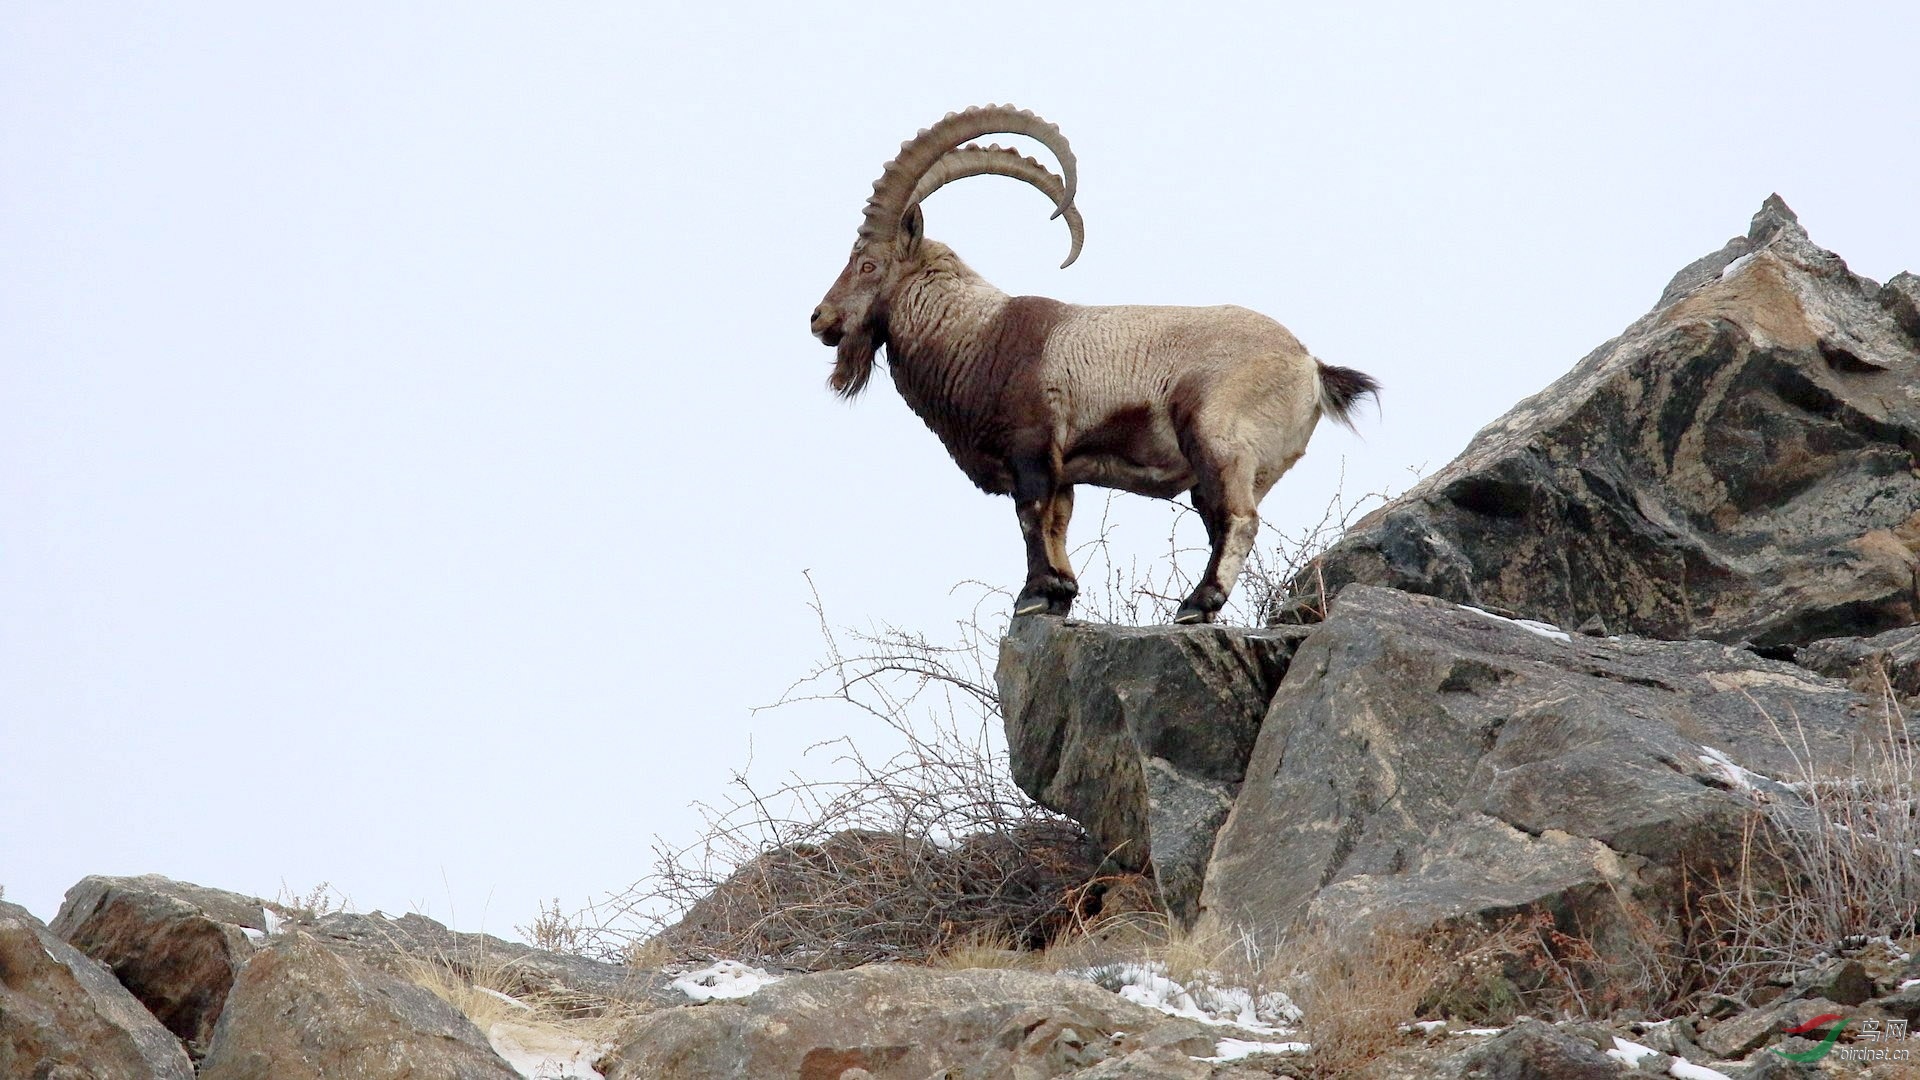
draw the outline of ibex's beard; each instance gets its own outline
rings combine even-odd
[[[829,380],[830,387],[841,397],[850,399],[858,395],[866,386],[872,373],[880,337],[870,325],[847,330],[837,343],[835,365]]]

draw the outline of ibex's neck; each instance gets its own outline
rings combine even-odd
[[[922,241],[930,250],[925,269],[906,282],[895,296],[888,315],[889,363],[899,379],[901,367],[947,367],[951,362],[969,363],[989,336],[988,332],[1009,298],[966,265],[951,250],[933,241]]]
[[[897,290],[889,310],[887,332],[888,367],[893,382],[907,404],[928,424],[967,474],[986,491],[1006,492],[1011,482],[1006,470],[1008,421],[1002,400],[1008,388],[1036,366],[1057,302],[1032,298],[1011,298],[981,278],[944,247],[938,247],[923,270]],[[1022,314],[1022,307],[1046,306],[1048,317],[1036,319]]]

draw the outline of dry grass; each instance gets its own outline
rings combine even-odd
[[[608,1008],[584,1015],[570,996],[563,999],[528,993],[512,959],[479,955],[453,960],[410,958],[403,963],[402,974],[460,1011],[488,1038],[497,1051],[526,1063],[545,1058],[551,1062],[589,1061],[613,1042],[620,1028],[645,1009],[637,1005],[627,1008]],[[565,1070],[555,1069],[551,1075],[567,1074]]]
[[[975,618],[961,623],[959,641],[943,645],[893,627],[867,633],[835,631],[814,599],[827,657],[778,703],[824,702],[856,709],[885,726],[900,750],[876,757],[844,738],[820,744],[809,753],[831,755],[822,780],[794,774],[769,785],[736,771],[723,802],[701,806],[706,825],[689,845],[656,845],[653,872],[625,890],[570,916],[548,908],[527,936],[587,954],[634,963],[642,950],[679,959],[732,959],[804,969],[836,968],[883,960],[924,961],[973,941],[1005,938],[1028,950],[1041,947],[1081,915],[1100,861],[1079,826],[1038,806],[1014,785],[1000,738],[1001,720],[991,673],[1000,633]]]
[[[1841,768],[1819,766],[1798,723],[1791,732],[1774,723],[1775,733],[1794,756],[1797,775],[1778,789],[1754,789],[1735,871],[1712,880],[1703,897],[1703,915],[1719,945],[1707,960],[1716,992],[1741,994],[1764,982],[1792,978],[1816,968],[1828,958],[1877,938],[1900,940],[1920,933],[1920,760],[1893,687],[1884,678],[1880,728],[1856,748],[1853,761]]]

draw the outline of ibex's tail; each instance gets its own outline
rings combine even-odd
[[[1354,369],[1330,365],[1316,360],[1319,382],[1319,406],[1321,413],[1352,430],[1356,430],[1351,415],[1353,405],[1362,396],[1371,395],[1378,402],[1379,382],[1370,376]]]

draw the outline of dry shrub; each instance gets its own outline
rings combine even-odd
[[[1884,678],[1880,729],[1858,743],[1853,761],[1843,768],[1819,766],[1797,721],[1791,734],[1774,724],[1776,734],[1793,755],[1798,776],[1783,784],[1757,786],[1745,793],[1751,801],[1735,871],[1715,877],[1704,891],[1702,916],[1712,929],[1715,946],[1706,960],[1716,992],[1739,994],[1767,981],[1788,980],[1813,969],[1840,952],[1880,938],[1902,940],[1920,932],[1920,766],[1906,722],[1893,688]]]
[[[1098,857],[1081,830],[1067,822],[1035,821],[1000,832],[978,833],[952,848],[892,832],[845,830],[816,843],[793,844],[754,858],[689,907],[684,917],[652,940],[655,945],[678,957],[748,958],[809,969],[836,968],[883,960],[925,960],[963,946],[996,941],[1029,951],[1043,946],[1071,923],[1070,895],[1095,872]]]
[[[1920,929],[1920,769],[1903,716],[1888,686],[1877,732],[1860,742],[1851,761],[1820,766],[1797,722],[1790,733],[1754,705],[1795,760],[1797,777],[1781,782],[1749,773],[1731,786],[1748,803],[1733,850],[1702,850],[1665,880],[1657,907],[1618,891],[1520,916],[1528,937],[1506,958],[1503,978],[1512,998],[1528,1013],[1602,1018],[1630,1009],[1659,1017],[1692,1011],[1711,995],[1743,998],[1764,983],[1787,983],[1872,940],[1906,940]]]
[[[1073,612],[1076,618],[1122,625],[1167,624],[1197,582],[1193,574],[1205,566],[1211,550],[1198,541],[1197,516],[1187,505],[1163,502],[1169,517],[1165,547],[1150,560],[1121,556],[1114,542],[1113,493],[1108,493],[1094,538],[1077,546],[1073,555],[1082,590]],[[1229,625],[1268,626],[1286,622],[1317,622],[1324,618],[1328,600],[1319,573],[1320,557],[1360,516],[1392,500],[1391,491],[1369,492],[1349,502],[1341,485],[1315,520],[1289,533],[1262,518],[1259,542],[1250,553],[1238,584],[1218,620]],[[1182,543],[1183,529],[1197,541]]]
[[[855,634],[832,629],[816,594],[814,602],[827,657],[775,706],[822,701],[856,708],[883,723],[901,749],[886,758],[873,757],[844,738],[821,744],[839,778],[810,780],[796,773],[764,789],[744,771],[733,774],[726,802],[700,807],[706,824],[691,845],[656,844],[654,872],[621,893],[568,917],[545,911],[537,930],[546,940],[570,943],[583,952],[634,962],[636,948],[681,959],[733,958],[805,969],[839,968],[882,960],[925,961],[966,941],[1006,939],[1026,949],[1039,948],[1098,904],[1098,855],[1079,826],[1038,806],[1014,785],[999,736],[1001,721],[990,672],[1000,630],[984,630],[977,616],[961,623],[959,642],[945,646],[895,627]]]
[[[1684,1007],[1701,988],[1701,966],[1693,956],[1694,926],[1681,911],[1655,910],[1617,889],[1596,887],[1576,903],[1535,906],[1494,922],[1464,955],[1469,958],[1450,969],[1450,982],[1439,988],[1428,1009],[1449,1017],[1482,1024],[1502,1025],[1521,1015],[1567,1016],[1599,1020],[1631,1010],[1645,1015],[1670,1015]]]
[[[1307,1060],[1308,1072],[1319,1077],[1348,1077],[1408,1038],[1402,1027],[1415,1019],[1444,987],[1464,983],[1467,971],[1486,950],[1499,948],[1474,939],[1480,935],[1458,930],[1452,935],[1384,926],[1354,938],[1317,927],[1293,933],[1285,948],[1294,970],[1287,991],[1304,1014],[1300,1034],[1313,1047]]]

